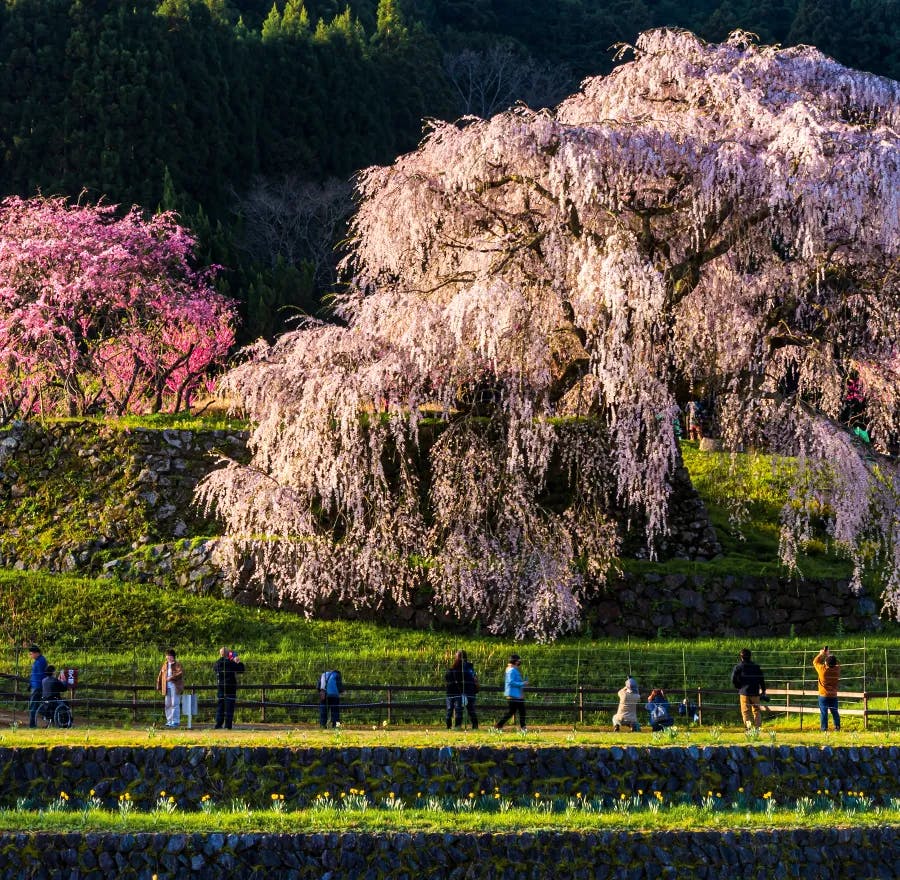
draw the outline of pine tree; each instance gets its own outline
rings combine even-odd
[[[383,39],[390,38],[395,41],[405,40],[409,35],[397,0],[379,0],[376,17],[377,23],[377,35]]]
[[[270,41],[279,39],[283,36],[282,16],[278,9],[277,2],[273,2],[272,7],[262,26],[261,33],[263,41]]]
[[[282,20],[282,34],[287,37],[295,38],[309,35],[310,29],[309,15],[302,0],[287,0]]]

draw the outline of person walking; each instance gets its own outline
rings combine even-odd
[[[820,727],[823,732],[828,730],[828,714],[830,709],[836,731],[840,730],[840,717],[838,709],[838,686],[840,675],[840,666],[835,655],[830,652],[829,646],[825,645],[813,660],[813,665],[816,671],[818,679],[818,703],[820,711]]]
[[[472,663],[468,660],[467,655],[465,650],[460,652],[462,661],[463,677],[463,704],[467,711],[472,730],[478,729],[478,719],[476,711],[476,696],[479,690],[479,684],[477,674]]]
[[[739,662],[732,670],[732,684],[739,691],[741,712],[744,724],[747,729],[754,727],[758,730],[761,726],[761,716],[760,703],[761,699],[765,699],[766,691],[765,679],[761,669],[752,659],[752,651],[748,648],[744,648],[739,653]]]
[[[319,684],[320,700],[320,708],[319,723],[322,728],[326,728],[329,720],[329,714],[332,728],[336,728],[340,723],[340,697],[344,690],[341,673],[338,669],[324,671],[321,675]]]
[[[445,672],[446,705],[446,727],[449,731],[452,727],[459,728],[462,724],[462,700],[464,685],[464,679],[462,651],[456,651],[453,663]]]
[[[32,663],[29,682],[30,689],[29,710],[29,727],[34,729],[37,725],[37,713],[42,701],[42,686],[46,673],[47,661],[37,645],[32,644],[28,650]]]
[[[163,694],[165,699],[164,703],[167,728],[178,728],[180,724],[180,700],[184,685],[184,672],[183,665],[177,661],[174,649],[168,648],[157,678],[156,689]]]
[[[638,685],[634,677],[628,677],[623,688],[618,691],[619,706],[612,718],[614,732],[620,731],[622,725],[628,725],[633,732],[640,732],[640,726],[637,715],[637,710],[641,700]]]
[[[507,699],[508,711],[496,724],[496,730],[502,730],[504,724],[518,714],[520,731],[527,732],[526,722],[524,694],[524,689],[528,684],[528,679],[523,678],[520,668],[521,658],[516,654],[512,654],[505,672],[504,695]]]
[[[221,647],[219,654],[219,659],[212,665],[216,675],[217,687],[217,707],[215,723],[215,729],[232,729],[233,719],[236,704],[237,674],[242,674],[245,670],[244,665],[234,651]]]

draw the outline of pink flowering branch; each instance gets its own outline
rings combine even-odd
[[[28,413],[38,405],[43,413],[123,412],[181,408],[210,370],[222,364],[234,340],[235,306],[211,288],[212,270],[196,271],[191,265],[195,240],[167,213],[146,220],[136,208],[120,217],[115,206],[69,205],[65,199],[40,197],[28,200],[12,197],[0,202],[0,349],[5,354],[0,367],[0,389],[8,400],[18,400]]]

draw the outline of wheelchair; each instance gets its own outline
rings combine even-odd
[[[54,727],[63,729],[72,727],[73,721],[73,717],[71,708],[66,700],[58,700],[48,700],[42,701],[38,709],[38,715],[46,721],[46,727]]]

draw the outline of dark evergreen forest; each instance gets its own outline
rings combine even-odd
[[[490,114],[520,99],[532,106],[550,106],[575,88],[583,77],[611,69],[614,43],[633,41],[640,31],[662,25],[685,27],[710,40],[719,40],[738,27],[756,33],[764,43],[811,43],[847,65],[900,79],[900,0],[350,0],[161,0],[4,0],[0,5],[0,188],[3,194],[50,194],[176,210],[201,238],[204,259],[222,264],[221,286],[245,304],[244,339],[276,332],[296,310],[312,311],[334,280],[333,251],[351,203],[349,182],[356,170],[413,148],[422,134],[423,119]]]

